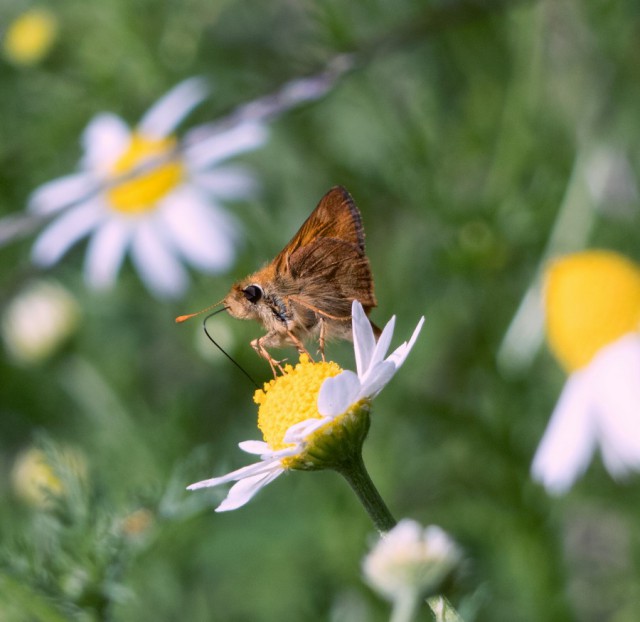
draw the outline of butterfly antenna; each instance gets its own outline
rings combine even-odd
[[[247,371],[233,358],[214,340],[208,331],[206,325],[207,320],[213,316],[225,310],[226,306],[222,309],[220,309],[211,313],[204,318],[203,323],[204,332],[212,343],[236,366],[255,387],[256,389],[260,389],[260,387]],[[187,319],[198,314],[193,314],[190,316],[181,316]],[[178,321],[179,317],[175,320]]]

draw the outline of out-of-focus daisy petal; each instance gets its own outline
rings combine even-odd
[[[323,384],[318,395],[318,412],[323,415],[334,417],[346,411],[353,402],[357,401],[360,392],[361,384],[357,374],[349,370],[344,370],[339,375],[327,379]]]
[[[100,205],[94,202],[80,204],[71,208],[46,227],[37,239],[32,251],[32,259],[38,265],[47,267],[57,262],[67,251],[73,245],[97,226],[104,217],[104,213]]]
[[[408,598],[416,599],[423,598],[440,586],[441,582],[453,569],[462,557],[462,551],[446,532],[434,525],[429,526],[424,529],[417,523],[409,519],[404,519],[382,537],[363,561],[363,572],[368,582],[383,595],[391,601],[400,602]]]
[[[561,411],[566,421],[562,426],[556,423],[555,413],[536,456],[533,467],[534,474],[557,492],[564,492],[585,469],[595,444],[600,448],[604,465],[612,476],[619,477],[631,470],[640,470],[640,266],[628,258],[612,251],[594,249],[571,254],[555,259],[546,270],[545,310],[548,342],[552,351],[570,375],[555,412]],[[562,429],[567,447],[559,446],[561,434],[555,431],[556,443],[547,440],[554,432],[554,426]]]
[[[107,222],[94,233],[88,245],[85,263],[85,279],[93,286],[99,289],[107,289],[113,285],[125,255],[132,233],[131,223],[123,219],[113,219]]]
[[[103,174],[109,173],[117,160],[127,148],[131,139],[131,132],[126,123],[117,115],[110,113],[100,113],[91,120],[82,135],[82,142],[84,150],[84,156],[82,160],[82,167]]]
[[[241,507],[247,503],[263,488],[280,476],[284,471],[283,467],[274,465],[269,472],[240,480],[230,490],[225,500],[216,508],[216,512],[230,511]]]
[[[183,267],[171,250],[169,245],[156,230],[153,223],[149,221],[139,222],[131,246],[131,257],[139,273],[151,291],[160,298],[167,298],[176,297],[182,294],[186,288],[188,281],[188,277]]]
[[[170,134],[181,121],[187,116],[190,111],[207,97],[209,90],[205,80],[201,78],[195,77],[186,80],[174,87],[148,110],[139,123],[137,129],[145,136],[155,138],[163,138]]]
[[[597,421],[598,432],[604,463],[610,473],[615,476],[625,475],[629,470],[640,468],[640,335],[629,334],[602,349],[587,368],[593,388],[594,409],[600,414]]]
[[[104,223],[106,228],[90,242],[86,264],[87,281],[100,287],[113,283],[127,249],[124,222],[131,225],[130,251],[134,266],[151,292],[160,297],[175,297],[183,292],[188,282],[188,275],[183,265],[183,260],[204,271],[211,272],[227,269],[234,259],[239,227],[233,217],[222,210],[219,201],[228,198],[239,199],[255,191],[255,184],[245,169],[231,166],[215,171],[203,169],[224,159],[256,147],[266,139],[266,129],[258,123],[244,123],[212,136],[210,126],[192,130],[185,140],[171,134],[174,128],[209,92],[204,80],[196,78],[183,81],[152,106],[133,130],[117,114],[99,113],[88,123],[81,140],[84,150],[81,166],[87,170],[86,174],[74,175],[46,184],[35,191],[31,199],[30,210],[44,214],[51,214],[64,209],[68,210],[46,228],[34,245],[33,260],[45,266],[55,263],[72,244]],[[77,209],[75,203],[81,201],[92,207]]]
[[[204,191],[211,194],[215,197],[222,200],[232,200],[243,198],[252,197],[257,190],[258,185],[254,177],[250,172],[248,168],[238,165],[227,165],[215,169],[197,172],[192,177],[193,183]]]
[[[218,162],[247,151],[252,150],[260,146],[266,141],[267,135],[266,129],[262,125],[255,123],[245,123],[236,127],[191,144],[185,151],[185,158],[190,169],[196,170],[206,168]],[[188,143],[188,136],[185,141]]]
[[[567,381],[534,458],[532,469],[532,476],[542,483],[550,493],[560,494],[568,490],[578,476],[584,472],[594,451],[596,442],[596,431],[593,416],[591,399],[592,395],[589,376],[582,372],[576,372]]]
[[[185,186],[167,198],[158,216],[165,232],[165,237],[172,240],[177,249],[192,264],[201,270],[210,272],[225,270],[230,266],[235,256],[235,242],[237,231],[233,217],[205,202],[198,192]]]
[[[51,214],[84,199],[90,197],[97,187],[97,180],[89,173],[75,173],[46,183],[35,190],[29,199],[29,210],[39,214]]]
[[[363,377],[370,365],[376,345],[375,338],[371,324],[365,313],[361,304],[355,300],[352,304],[352,323],[356,368],[358,377]]]

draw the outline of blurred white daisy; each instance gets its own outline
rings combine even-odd
[[[567,491],[578,477],[586,470],[595,450],[599,446],[605,468],[616,478],[634,470],[640,470],[640,267],[625,257],[610,251],[586,251],[566,256],[552,263],[546,274],[546,325],[549,345],[569,376],[533,461],[532,475],[552,493],[559,494]]]
[[[423,528],[418,522],[408,519],[403,519],[391,530],[386,534],[382,535],[363,562],[363,574],[368,583],[389,601],[410,607],[414,607],[427,596],[436,592],[442,582],[458,563],[462,556],[460,549],[444,530],[434,525]]]
[[[238,232],[236,222],[221,206],[221,201],[246,197],[254,188],[253,178],[242,167],[219,164],[233,156],[260,146],[267,136],[263,125],[250,121],[202,139],[197,127],[186,133],[180,145],[173,132],[190,111],[207,96],[208,90],[202,78],[191,78],[177,85],[156,103],[133,130],[116,114],[104,113],[95,116],[85,130],[82,139],[84,150],[79,172],[44,184],[31,195],[29,208],[39,215],[57,214],[36,240],[32,253],[34,262],[44,268],[55,264],[80,239],[90,235],[85,262],[85,277],[88,284],[98,289],[110,288],[115,281],[125,255],[129,252],[134,265],[149,290],[158,297],[174,297],[183,293],[188,283],[188,276],[183,261],[207,273],[227,270],[234,258]]]
[[[64,287],[52,281],[36,281],[28,285],[14,298],[8,304],[3,314],[1,326],[3,340],[8,354],[14,360],[22,364],[36,364],[43,361],[53,354],[73,333],[77,327],[80,317],[80,309],[78,303]]]
[[[393,335],[395,316],[387,323],[377,343],[370,323],[358,301],[354,301],[352,308],[352,324],[357,373],[342,370],[335,362],[312,362],[304,354],[296,366],[287,365],[283,374],[265,385],[264,390],[257,390],[254,399],[259,405],[258,426],[263,434],[264,441],[246,441],[238,444],[243,451],[260,456],[260,461],[222,476],[198,482],[189,486],[189,491],[237,481],[216,511],[233,510],[246,504],[261,489],[289,469],[312,470],[335,467],[335,463],[343,458],[340,454],[349,443],[362,443],[369,424],[368,414],[371,400],[382,390],[405,361],[420,332],[424,319],[420,320],[410,339],[385,358]]]

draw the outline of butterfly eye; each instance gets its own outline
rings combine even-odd
[[[255,304],[261,299],[263,295],[263,291],[261,287],[257,285],[250,285],[242,290],[245,297],[248,301]]]

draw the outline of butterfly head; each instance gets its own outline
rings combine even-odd
[[[259,319],[261,314],[261,309],[264,305],[264,291],[261,285],[254,283],[239,282],[234,285],[224,300],[224,304],[231,316],[240,319]]]

